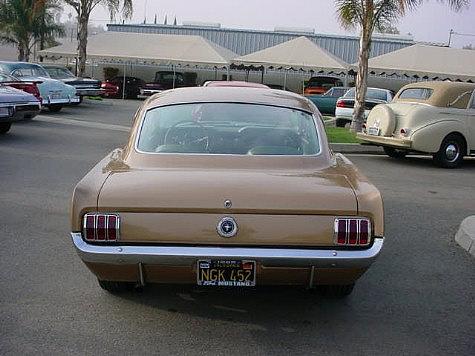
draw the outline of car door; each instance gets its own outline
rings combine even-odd
[[[470,102],[469,103],[467,111],[467,132],[469,133],[469,137],[467,139],[470,151],[470,154],[475,154],[475,89],[472,93]]]

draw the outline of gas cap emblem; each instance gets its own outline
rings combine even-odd
[[[238,230],[238,226],[235,220],[231,217],[224,217],[218,222],[217,227],[217,231],[219,235],[225,238],[229,238],[234,236],[236,235]]]

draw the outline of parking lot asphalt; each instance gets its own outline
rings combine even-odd
[[[378,260],[358,282],[352,295],[344,300],[330,300],[300,289],[271,288],[252,290],[223,290],[201,289],[191,286],[147,286],[142,292],[113,296],[100,289],[92,275],[76,256],[69,238],[69,203],[74,184],[104,155],[126,142],[127,132],[115,126],[128,126],[140,101],[104,100],[66,109],[60,114],[45,113],[30,122],[15,124],[9,134],[0,137],[0,354],[78,354],[200,354],[393,355],[475,355],[475,260],[454,242],[454,236],[462,219],[475,213],[475,160],[467,160],[461,169],[447,170],[434,167],[430,159],[416,156],[397,161],[381,155],[348,155],[382,192],[386,215],[386,243]]]

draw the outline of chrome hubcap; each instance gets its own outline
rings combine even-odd
[[[445,152],[446,154],[447,159],[451,162],[455,161],[459,156],[459,150],[457,145],[453,144],[449,144],[446,148]]]

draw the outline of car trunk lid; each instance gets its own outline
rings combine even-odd
[[[357,211],[357,202],[353,190],[344,176],[339,174],[285,171],[223,170],[205,170],[165,169],[163,170],[135,170],[111,174],[102,188],[98,201],[98,210],[118,212],[121,217],[121,241],[132,243],[233,244],[242,245],[332,245],[334,216],[356,215]],[[216,230],[218,222],[225,216],[231,216],[237,221],[239,231],[234,238],[224,238],[218,235]],[[231,208],[225,207],[225,200],[231,201]]]

